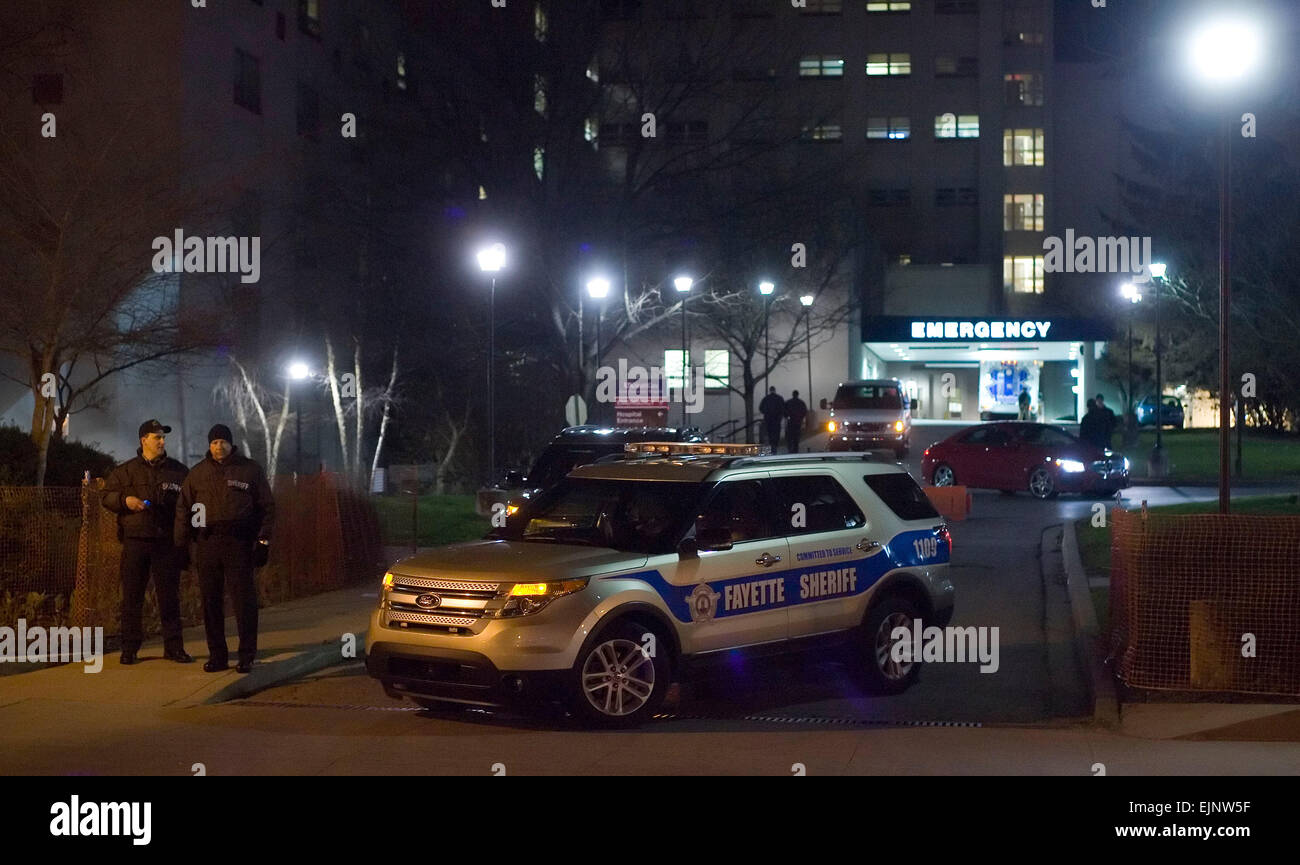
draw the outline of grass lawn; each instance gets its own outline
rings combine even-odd
[[[1300,478],[1300,435],[1277,435],[1247,428],[1244,435],[1242,450],[1243,480],[1286,480]],[[1207,429],[1166,430],[1162,437],[1171,478],[1218,479],[1218,431]],[[1155,441],[1155,430],[1144,430],[1136,447],[1123,452],[1132,462],[1134,476],[1146,476],[1148,458]],[[1236,443],[1234,434],[1231,453],[1235,465]],[[1115,441],[1119,442],[1121,436],[1115,435]]]
[[[1109,527],[1093,527],[1090,516],[1076,521],[1075,526],[1081,559],[1087,577],[1109,577],[1111,552]],[[1232,501],[1232,513],[1267,515],[1300,515],[1300,496],[1283,496],[1240,497]],[[1149,511],[1173,514],[1217,513],[1217,501],[1187,503],[1149,508]],[[1091,588],[1102,634],[1106,632],[1109,610],[1108,587]]]
[[[419,497],[417,515],[418,545],[423,546],[435,546],[481,538],[490,528],[488,519],[475,514],[475,495],[439,495],[427,494]],[[412,512],[412,497],[408,495],[387,495],[373,497],[379,516],[383,544],[406,545],[411,544]]]

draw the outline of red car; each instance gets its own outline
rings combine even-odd
[[[936,486],[960,484],[970,487],[996,489],[1011,493],[1017,490],[1027,490],[1037,498],[1049,498],[1061,492],[1110,494],[1129,485],[1129,461],[1120,455],[1085,443],[1061,427],[1029,422],[996,422],[969,428],[927,448],[922,459],[922,478]]]

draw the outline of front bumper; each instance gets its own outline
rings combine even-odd
[[[907,445],[907,433],[844,432],[828,433],[828,449],[833,451],[842,450],[847,451],[877,449],[895,449]]]
[[[1122,470],[1107,472],[1097,472],[1090,469],[1083,472],[1067,472],[1061,471],[1057,473],[1057,489],[1062,492],[1092,492],[1111,491],[1127,488],[1129,484],[1129,472]]]
[[[486,655],[473,651],[380,640],[367,649],[366,668],[369,675],[380,680],[390,697],[407,697],[478,706],[506,706],[561,697],[563,693],[565,670],[500,670]]]

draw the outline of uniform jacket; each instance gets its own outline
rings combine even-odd
[[[793,397],[785,402],[785,415],[789,422],[798,425],[802,424],[808,410],[806,404],[799,398]]]
[[[206,528],[216,531],[245,535],[250,538],[270,540],[274,517],[274,500],[264,472],[258,463],[241,455],[236,447],[225,460],[219,463],[209,454],[190,470],[182,485],[174,522],[174,541],[177,546],[185,546],[197,530],[192,525],[193,504],[203,504]]]
[[[770,393],[760,402],[759,409],[765,419],[781,418],[784,414],[785,406],[784,400],[778,395],[774,393]]]
[[[172,536],[175,508],[187,470],[183,464],[163,453],[158,459],[151,463],[143,458],[142,451],[138,448],[136,457],[116,466],[106,479],[102,504],[108,510],[116,514],[120,539],[166,539]],[[150,506],[142,511],[133,511],[127,507],[125,499],[131,496],[150,502]]]

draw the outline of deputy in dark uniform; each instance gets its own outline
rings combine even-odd
[[[209,658],[203,670],[214,673],[228,668],[228,650],[224,627],[224,592],[228,580],[234,604],[239,638],[237,672],[250,672],[257,650],[258,598],[253,569],[266,562],[274,514],[274,501],[265,474],[257,463],[235,452],[229,427],[218,423],[209,431],[209,453],[185,477],[175,515],[174,540],[177,547],[183,547],[196,538],[196,564],[202,597]],[[204,507],[196,514],[195,505]]]
[[[139,427],[140,446],[135,457],[115,467],[106,480],[102,506],[117,514],[118,536],[122,543],[120,574],[122,582],[121,620],[122,650],[119,663],[126,665],[134,664],[143,641],[142,606],[147,585],[152,575],[162,625],[165,658],[186,664],[194,660],[184,649],[179,598],[180,573],[185,564],[185,551],[176,549],[172,543],[175,508],[187,470],[182,463],[165,455],[165,435],[172,429],[151,418]]]

